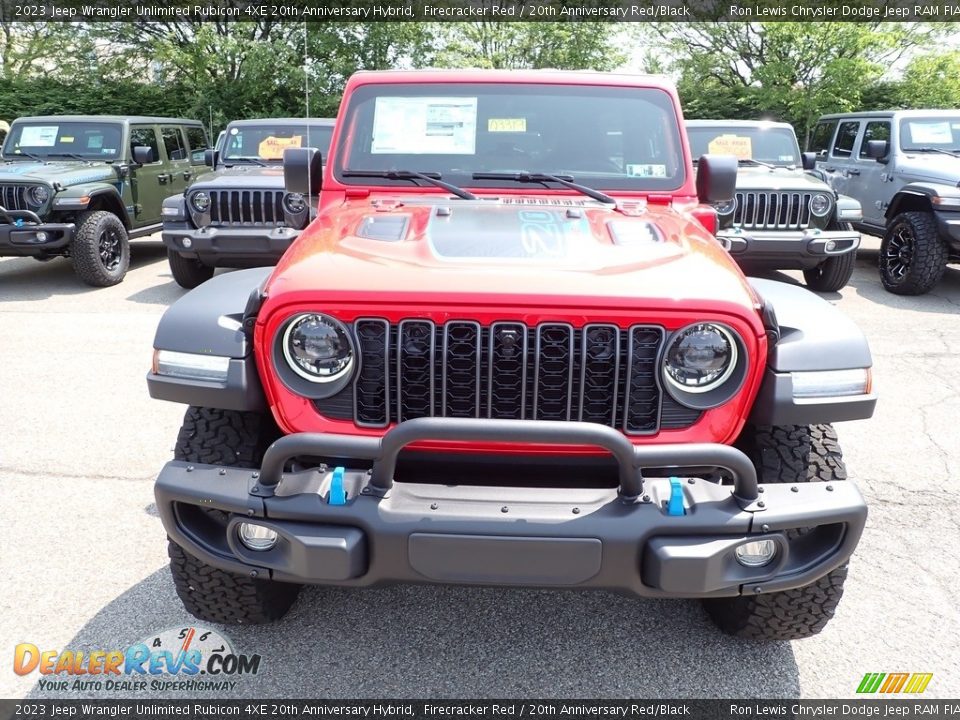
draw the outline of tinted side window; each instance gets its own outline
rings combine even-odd
[[[869,157],[867,153],[867,143],[871,140],[880,140],[889,142],[891,133],[891,123],[886,121],[872,121],[867,123],[865,129],[858,156],[865,159]]]
[[[186,142],[181,129],[174,127],[165,127],[161,129],[162,136],[168,159],[172,161],[184,160],[188,158]]]
[[[832,155],[835,157],[851,157],[855,141],[860,125],[859,121],[845,122],[840,124],[836,139],[833,146]]]
[[[187,139],[189,144],[191,164],[204,164],[204,152],[209,146],[207,139],[206,133],[201,127],[193,126],[188,126],[186,129]]]
[[[818,158],[826,158],[833,135],[837,125],[837,120],[818,122],[813,131],[809,143],[808,150],[816,153]]]
[[[130,142],[132,157],[132,148],[138,146],[146,146],[151,148],[153,153],[154,162],[160,162],[159,146],[155,128],[151,127],[141,127],[131,127]]]

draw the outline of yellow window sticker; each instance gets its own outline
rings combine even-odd
[[[751,138],[728,134],[715,137],[708,145],[708,152],[712,154],[722,154],[733,155],[739,159],[750,159],[752,156],[752,147]]]
[[[526,118],[489,118],[487,125],[488,132],[526,132]]]
[[[302,135],[295,135],[287,138],[282,138],[271,136],[264,139],[258,146],[258,154],[261,159],[272,160],[278,160],[283,158],[283,151],[287,148],[298,148],[302,147]]]
[[[73,143],[76,139],[72,136],[61,136],[59,140],[62,143]]]

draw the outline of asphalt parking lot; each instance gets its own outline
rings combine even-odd
[[[882,291],[876,269],[878,240],[866,238],[851,285],[829,298],[856,320],[871,340],[880,402],[874,419],[837,426],[851,476],[869,500],[870,516],[836,620],[817,638],[792,643],[758,644],[730,639],[714,629],[696,601],[651,602],[611,594],[407,586],[373,590],[307,589],[287,619],[275,626],[227,629],[238,650],[263,656],[261,673],[240,679],[231,697],[838,697],[851,697],[866,672],[932,672],[925,698],[960,697],[960,301],[960,269],[952,267],[931,295],[905,299]],[[160,244],[136,243],[130,273],[120,286],[94,290],[81,285],[64,260],[0,259],[0,584],[0,697],[84,697],[98,694],[39,690],[36,675],[15,676],[10,662],[15,644],[28,641],[43,649],[117,649],[165,628],[194,624],[180,606],[167,570],[164,534],[153,505],[152,480],[170,453],[185,408],[149,399],[145,383],[155,326],[166,306],[184,292],[173,282]]]

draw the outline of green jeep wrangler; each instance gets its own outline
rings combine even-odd
[[[79,278],[91,286],[110,286],[122,281],[130,261],[129,239],[157,233],[161,226],[161,208],[164,198],[183,192],[195,173],[203,169],[208,140],[201,122],[182,119],[108,116],[51,116],[19,118],[13,123],[3,145],[0,167],[0,256],[27,256],[46,261],[54,257],[70,257]]]

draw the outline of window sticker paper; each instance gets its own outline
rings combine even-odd
[[[708,144],[708,152],[712,154],[722,154],[733,155],[739,159],[750,159],[752,156],[752,145],[751,138],[738,136],[731,134],[725,134],[715,138]]]
[[[59,127],[55,126],[29,126],[23,128],[20,139],[20,145],[28,147],[52,147],[56,144],[56,140]]]
[[[913,143],[950,144],[954,141],[949,121],[941,122],[909,122],[910,134]]]
[[[477,97],[377,97],[375,106],[371,154],[438,154],[475,155],[476,137]]]
[[[282,159],[285,148],[298,148],[302,147],[302,135],[295,135],[287,138],[282,138],[273,136],[269,136],[262,141],[258,147],[258,154],[261,159],[272,160],[277,160]]]
[[[515,132],[526,133],[526,118],[489,118],[487,124],[487,131],[492,133],[495,132]]]

